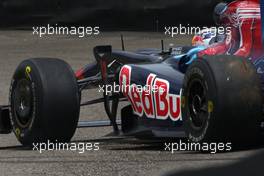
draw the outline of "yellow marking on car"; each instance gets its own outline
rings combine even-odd
[[[21,132],[19,128],[16,128],[15,131],[16,136],[20,136]]]
[[[181,99],[181,105],[183,109],[185,106],[185,96],[182,96]]]
[[[209,113],[213,112],[214,107],[213,102],[209,100],[208,103],[208,111]]]
[[[30,78],[31,67],[30,66],[26,66],[25,72],[27,77]]]
[[[31,68],[32,67],[28,66],[26,68],[26,73],[30,74],[29,73],[31,72]]]

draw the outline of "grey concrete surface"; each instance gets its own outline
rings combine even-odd
[[[42,153],[23,148],[16,139],[13,134],[5,135],[0,135],[0,175],[24,176],[35,175],[39,176],[50,175],[62,175],[121,176],[148,175],[154,176],[163,175],[173,170],[176,173],[185,170],[194,170],[215,166],[213,167],[224,166],[238,162],[262,150],[263,149],[251,149],[226,153],[212,154],[208,154],[197,152],[176,152],[173,154],[164,150],[164,144],[159,141],[145,141],[129,138],[105,137],[111,130],[111,128],[92,128],[90,129],[78,129],[72,140],[74,142],[98,142],[100,147],[99,151],[86,151],[82,154],[77,151],[45,151]],[[32,31],[0,31],[0,104],[4,104],[8,103],[8,97],[10,80],[16,67],[23,59],[35,57],[53,57],[65,59],[72,66],[74,70],[81,67],[85,64],[93,61],[92,49],[95,45],[106,44],[112,44],[114,48],[120,48],[120,32],[113,32],[103,33],[97,37],[87,37],[82,39],[72,36],[51,36],[40,38],[31,34]],[[165,38],[165,44],[174,43],[178,45],[190,44],[191,36],[180,36],[173,39],[164,37],[164,34],[148,33],[123,32],[125,40],[126,49],[133,50],[144,47],[160,47],[160,39]],[[82,108],[80,120],[105,119],[106,116],[101,105],[96,105],[86,108]],[[99,96],[98,90],[93,90],[85,93],[85,98],[93,98]]]

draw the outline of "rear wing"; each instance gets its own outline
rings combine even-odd
[[[260,0],[261,13],[262,27],[262,43],[264,46],[264,0]]]

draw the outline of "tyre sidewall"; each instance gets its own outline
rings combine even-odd
[[[188,69],[185,75],[183,86],[183,92],[182,94],[184,98],[185,104],[183,108],[182,109],[183,117],[183,121],[185,129],[185,132],[187,136],[191,141],[196,142],[200,142],[204,141],[209,137],[208,134],[209,134],[213,124],[211,124],[211,120],[214,116],[213,114],[215,110],[214,108],[217,101],[216,100],[216,86],[214,83],[214,79],[211,72],[209,67],[208,66],[204,61],[200,60],[198,60],[193,63]],[[206,100],[207,102],[208,114],[206,117],[205,123],[203,124],[202,128],[198,129],[193,127],[191,120],[191,118],[189,108],[187,108],[189,101],[188,103],[188,99],[189,93],[188,95],[189,83],[195,79],[199,79],[203,85],[207,94],[207,98]]]
[[[37,134],[35,133],[40,133],[39,130],[36,130],[37,127],[40,127],[41,123],[41,114],[42,114],[39,110],[42,108],[37,108],[42,106],[42,101],[43,89],[41,84],[37,84],[42,81],[41,80],[40,75],[35,70],[37,69],[33,63],[28,61],[26,62],[22,62],[18,67],[15,72],[12,80],[11,83],[9,100],[11,105],[11,109],[10,113],[11,121],[13,127],[13,131],[19,141],[23,143],[29,144],[33,141],[38,141],[38,139],[34,139],[33,140],[34,136],[38,136],[41,134]],[[14,99],[12,99],[15,87],[20,79],[26,79],[30,82],[30,86],[32,91],[32,113],[30,118],[30,122],[25,126],[22,126],[19,122],[16,117],[17,117],[14,108],[12,108]],[[28,68],[32,69],[31,70],[28,74],[26,70]]]

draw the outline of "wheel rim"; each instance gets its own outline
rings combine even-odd
[[[14,98],[13,96],[14,104],[14,108],[16,116],[17,121],[21,127],[27,127],[31,119],[33,103],[32,98],[32,92],[31,85],[30,81],[26,80],[27,79],[22,79],[17,82],[17,84],[14,89]]]
[[[206,91],[205,86],[200,79],[194,79],[190,82],[189,86],[188,94],[188,110],[189,108],[191,126],[195,129],[202,129],[206,122],[208,114],[207,107],[207,103]]]

